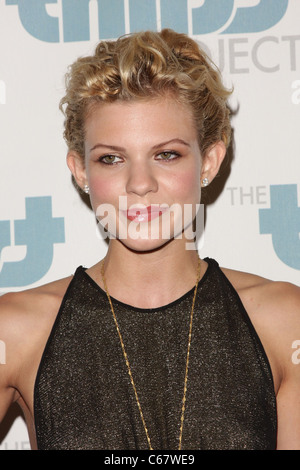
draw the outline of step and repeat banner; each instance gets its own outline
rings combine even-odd
[[[100,234],[93,213],[75,190],[65,161],[66,147],[63,138],[63,118],[57,106],[64,92],[64,76],[68,65],[78,57],[92,53],[99,39],[114,38],[137,30],[170,28],[187,33],[201,44],[222,72],[225,84],[235,89],[230,101],[233,112],[232,122],[234,133],[230,164],[225,168],[205,209],[205,232],[199,243],[200,255],[216,258],[221,266],[255,273],[274,280],[285,280],[300,285],[300,0],[21,0],[0,0],[0,156],[0,294],[31,288],[71,274],[78,265],[91,266],[103,256],[107,247]],[[30,449],[25,423],[17,408],[13,407],[0,427],[0,450]],[[0,373],[5,360],[3,349],[0,358]]]

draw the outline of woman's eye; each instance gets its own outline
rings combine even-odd
[[[157,155],[157,159],[166,161],[173,160],[179,157],[179,154],[177,152],[171,151],[166,151]]]
[[[121,161],[121,158],[114,155],[107,155],[100,157],[99,161],[102,163],[103,163],[108,165],[118,163]]]

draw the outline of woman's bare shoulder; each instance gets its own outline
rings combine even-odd
[[[246,302],[251,302],[258,307],[270,308],[274,311],[282,311],[283,307],[285,312],[290,311],[294,311],[300,308],[300,287],[290,282],[282,281],[274,281],[255,274],[229,269],[225,268],[221,268],[223,272],[241,297],[245,298]]]
[[[39,287],[17,292],[4,294],[0,298],[0,339],[4,356],[1,367],[0,382],[0,420],[2,419],[12,401],[21,400],[20,403],[25,404],[23,410],[32,409],[32,391],[38,365],[44,348],[64,296],[72,277],[68,277]]]
[[[44,285],[23,291],[6,293],[0,297],[0,322],[1,340],[15,338],[17,342],[21,336],[28,334],[33,334],[43,327],[47,329],[48,325],[52,323],[58,311],[64,295],[73,276],[71,276]]]
[[[300,368],[295,368],[291,359],[295,342],[300,340],[300,287],[290,282],[274,281],[252,274],[222,268],[222,270],[238,293],[245,308],[261,339],[273,366],[276,377],[276,370],[279,378],[278,382],[285,376],[299,374]],[[300,377],[296,380],[300,381]]]
[[[252,273],[221,267],[221,269],[225,275],[233,285],[235,289],[239,291],[243,289],[256,288],[262,287],[267,285],[273,283],[273,281],[258,275]]]

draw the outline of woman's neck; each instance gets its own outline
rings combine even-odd
[[[165,305],[179,298],[192,288],[195,284],[197,277],[198,253],[194,250],[181,249],[180,243],[169,243],[157,250],[149,252],[134,252],[115,239],[111,243],[104,261],[104,270],[107,287],[110,296],[131,305],[142,308],[153,308]],[[99,263],[92,268],[88,272],[100,286],[104,289]],[[201,278],[205,271],[205,263],[202,262],[201,271]]]

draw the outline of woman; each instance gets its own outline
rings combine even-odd
[[[193,40],[169,30],[139,33],[98,45],[94,56],[77,60],[68,73],[67,92],[60,105],[65,113],[65,137],[68,147],[67,161],[78,187],[89,194],[93,209],[108,232],[109,244],[106,258],[87,270],[80,267],[72,277],[24,292],[6,295],[1,298],[1,338],[7,346],[7,364],[1,371],[1,418],[11,402],[18,401],[24,411],[34,449],[300,449],[300,368],[291,361],[293,341],[300,338],[299,306],[300,298],[299,288],[289,284],[272,282],[253,275],[220,268],[213,259],[200,260],[191,238],[203,187],[207,186],[218,173],[230,141],[229,113],[227,103],[229,93],[223,86],[218,73]]]

